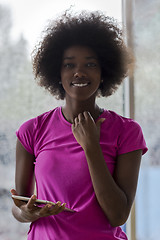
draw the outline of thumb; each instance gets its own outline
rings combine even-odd
[[[11,189],[10,191],[12,195],[18,195],[15,189]]]
[[[25,203],[20,200],[12,198],[15,205],[20,208],[22,204],[23,205]],[[15,189],[12,189],[10,190],[11,194],[12,195],[18,195]],[[11,196],[11,197],[12,197],[12,196]]]
[[[100,128],[101,123],[102,123],[107,119],[103,118],[100,118],[96,123],[97,128]]]

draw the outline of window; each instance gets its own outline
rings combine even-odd
[[[24,1],[16,0],[12,1],[8,0],[1,0],[0,7],[0,73],[0,81],[1,85],[0,92],[1,119],[0,130],[0,204],[1,216],[3,216],[0,221],[0,239],[22,239],[20,240],[26,239],[26,234],[29,227],[28,224],[22,224],[17,222],[12,216],[11,211],[12,201],[10,197],[9,190],[14,187],[15,157],[15,149],[16,139],[15,132],[24,121],[64,103],[56,100],[42,89],[37,86],[33,79],[31,62],[30,61],[30,54],[34,46],[38,39],[43,28],[49,19],[53,18],[64,10],[73,5],[73,9],[103,10],[109,15],[114,17],[121,22],[121,1],[115,0],[110,0],[106,2],[102,0],[96,1],[87,0],[79,1],[80,0],[72,1],[58,1],[55,8],[55,1],[48,0],[44,1],[32,0],[28,0],[24,5]],[[120,114],[123,114],[123,87],[120,87],[116,94],[106,99],[98,99],[99,104],[105,108],[110,108]],[[52,9],[56,9],[55,13]]]
[[[144,131],[149,150],[142,162],[142,166],[140,175],[139,184],[136,201],[136,239],[141,240],[146,240],[144,239],[152,240],[159,239],[160,213],[159,203],[160,195],[160,187],[159,183],[160,179],[160,157],[159,159],[160,151],[159,143],[160,137],[160,127],[159,123],[160,117],[160,107],[159,103],[160,97],[160,83],[159,79],[160,73],[160,44],[159,40],[160,18],[160,1],[142,1],[135,0],[134,17],[134,44],[135,54],[137,61],[135,75],[135,117],[141,125]]]
[[[158,39],[160,21],[160,15],[159,11],[160,5],[159,1],[146,1],[142,0],[128,1],[123,1],[126,8],[125,16],[128,26],[128,38],[133,42],[130,42],[130,47],[132,47],[135,53],[136,63],[134,75],[134,81],[131,82],[131,90],[134,97],[132,104],[135,119],[139,122],[143,130],[149,151],[143,158],[140,174],[135,204],[131,216],[132,222],[130,230],[130,240],[143,240],[147,239],[152,240],[159,238],[159,230],[160,222],[159,213],[160,215],[159,206],[160,187],[158,183],[160,174],[159,147],[158,148],[159,138],[159,121],[160,117],[159,104],[159,94],[160,90],[159,75],[160,70],[159,65],[159,55],[160,45]],[[131,223],[128,220],[128,225]]]

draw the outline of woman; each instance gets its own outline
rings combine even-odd
[[[119,226],[126,222],[135,196],[141,158],[147,149],[141,128],[134,120],[122,117],[114,112],[102,109],[96,104],[96,97],[111,95],[127,76],[132,60],[123,42],[122,33],[113,19],[105,16],[101,12],[84,13],[74,16],[66,12],[61,18],[52,23],[47,29],[43,40],[33,53],[33,66],[35,77],[39,79],[39,83],[60,99],[65,99],[64,106],[56,108],[24,123],[17,132],[16,163],[16,190],[12,189],[11,194],[31,197],[29,202],[25,203],[19,200],[14,200],[13,215],[21,222],[32,222],[28,235],[28,239],[45,239],[83,240],[127,239],[126,235]],[[41,206],[35,204],[36,198],[57,202],[55,206],[48,204]],[[65,212],[65,206],[75,211],[73,212]],[[33,194],[36,180],[36,186],[37,196]]]

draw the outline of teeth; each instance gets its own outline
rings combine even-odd
[[[88,85],[88,83],[82,83],[84,84],[80,83],[79,84],[77,83],[73,84],[74,86],[79,87],[84,87]]]

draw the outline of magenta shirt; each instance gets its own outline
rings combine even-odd
[[[73,136],[70,123],[66,121],[62,114],[60,106],[24,123],[16,133],[18,138],[28,152],[35,155],[35,171],[37,194],[37,198],[55,202],[59,201],[66,203],[66,207],[73,209],[74,213],[65,211],[55,216],[44,217],[32,223],[28,235],[28,240],[102,240],[127,239],[127,237],[120,227],[111,227],[107,218],[101,209],[97,201],[92,184],[87,163],[83,149],[77,142]],[[143,155],[147,150],[146,145],[141,128],[138,123],[130,119],[125,118],[111,111],[104,110],[99,118],[107,118],[101,125],[100,143],[106,163],[111,174],[113,174],[117,155],[140,149],[143,149]]]

